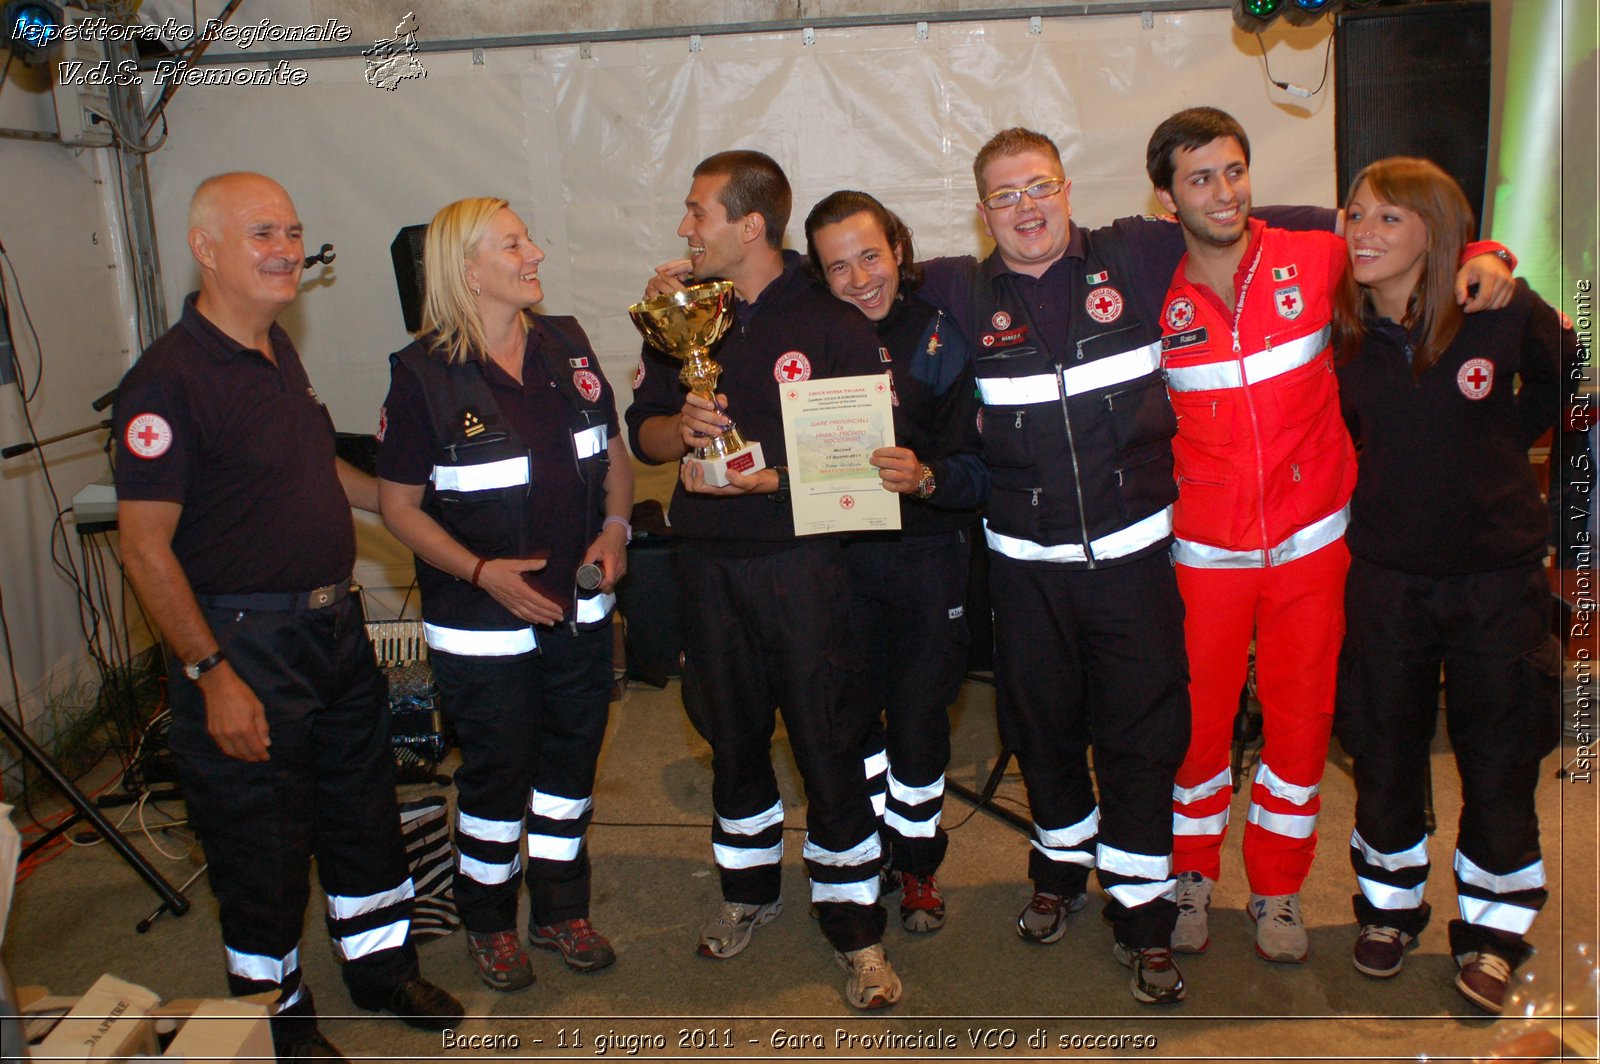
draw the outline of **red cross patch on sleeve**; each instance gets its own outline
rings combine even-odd
[[[173,441],[173,432],[169,423],[161,416],[151,413],[141,413],[129,421],[125,434],[125,445],[132,454],[143,459],[156,459],[167,453]]]

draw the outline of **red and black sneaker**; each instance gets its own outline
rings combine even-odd
[[[589,972],[606,968],[615,962],[616,955],[608,940],[592,926],[587,918],[578,918],[551,925],[534,927],[530,932],[530,941],[538,948],[559,951],[567,967],[577,972]]]
[[[510,929],[487,933],[466,932],[469,951],[482,981],[492,989],[503,992],[511,992],[531,985],[536,981],[530,959],[520,944],[515,929]]]

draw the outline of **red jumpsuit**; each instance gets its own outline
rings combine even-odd
[[[1331,293],[1347,262],[1344,242],[1328,232],[1285,232],[1251,221],[1248,246],[1234,279],[1235,307],[1231,312],[1209,288],[1187,280],[1185,259],[1176,273],[1163,310],[1163,361],[1179,430],[1173,448],[1180,493],[1174,515],[1176,569],[1186,609],[1185,635],[1191,673],[1192,739],[1174,784],[1174,870],[1218,878],[1232,792],[1228,749],[1253,637],[1265,740],[1252,791],[1243,849],[1251,891],[1265,896],[1298,892],[1314,857],[1320,785],[1332,721],[1336,663],[1343,632],[1343,587],[1350,556],[1342,538],[1357,470],[1353,448],[1341,419],[1330,342]]]

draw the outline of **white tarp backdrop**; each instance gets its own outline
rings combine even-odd
[[[1147,135],[1164,116],[1186,105],[1215,104],[1235,113],[1254,139],[1256,202],[1334,203],[1332,88],[1301,102],[1266,83],[1255,39],[1237,31],[1227,10],[1157,14],[1147,29],[1138,14],[1043,19],[1036,35],[1027,20],[930,24],[922,40],[915,25],[816,30],[811,44],[801,31],[705,36],[693,52],[689,38],[417,54],[427,74],[386,91],[367,83],[361,56],[296,61],[310,76],[299,87],[185,86],[170,107],[171,136],[150,166],[169,314],[195,283],[182,225],[187,198],[200,178],[227,169],[257,169],[283,181],[298,204],[309,249],[332,241],[338,262],[309,272],[306,292],[285,319],[340,430],[372,432],[388,379],[387,355],[407,342],[387,248],[396,232],[462,195],[497,194],[511,200],[545,250],[545,311],[577,315],[625,404],[640,342],[625,314],[655,263],[684,254],[676,231],[691,169],[705,155],[734,146],[764,150],[786,167],[796,194],[788,244],[802,249],[804,212],[840,186],[870,190],[909,220],[923,255],[987,251],[975,212],[971,158],[991,132],[1016,123],[1046,131],[1061,145],[1077,217],[1094,223],[1155,207],[1142,166]],[[1313,86],[1321,79],[1329,26],[1271,33],[1275,77]],[[408,584],[406,556],[391,542],[363,535],[364,582]],[[451,34],[420,12],[418,39]]]
[[[388,250],[395,233],[462,195],[503,194],[525,217],[549,256],[543,268],[548,312],[578,315],[624,405],[640,344],[625,315],[654,264],[683,254],[676,230],[692,165],[711,151],[746,146],[770,152],[788,171],[797,193],[789,244],[801,247],[804,212],[825,193],[847,185],[873,191],[912,222],[923,254],[986,252],[974,210],[970,158],[993,130],[1020,123],[1048,132],[1062,145],[1077,218],[1096,223],[1154,206],[1141,166],[1148,131],[1173,109],[1211,103],[1237,114],[1254,139],[1256,202],[1334,203],[1332,82],[1311,100],[1294,99],[1267,83],[1255,39],[1236,30],[1226,10],[1155,13],[1147,28],[1139,14],[1043,17],[1035,34],[1027,18],[887,26],[771,32],[703,36],[694,52],[686,34],[634,41],[416,53],[427,74],[386,91],[368,84],[360,55],[289,60],[308,74],[302,86],[183,86],[170,105],[168,142],[148,158],[167,311],[173,321],[196,276],[185,243],[186,201],[198,180],[223,170],[256,169],[283,181],[298,204],[310,248],[335,243],[337,263],[309,271],[303,296],[284,319],[341,431],[373,432],[388,377],[387,354],[407,343]],[[92,422],[89,401],[114,385],[135,356],[124,227],[110,151],[3,139],[0,234],[17,265],[49,362],[33,413],[41,437]],[[5,548],[0,565],[27,717],[35,715],[37,693],[84,659],[71,592],[49,567],[49,505],[35,461],[17,459],[0,469]],[[1311,87],[1321,80],[1330,27],[1277,27],[1265,36],[1275,77]],[[378,615],[397,606],[410,577],[410,558],[372,519],[361,518],[360,581],[394,589],[375,604]],[[18,66],[0,102],[0,126],[53,129],[49,91],[22,83]],[[50,451],[63,501],[105,469],[92,435]],[[341,4],[251,2],[239,19],[320,22]],[[421,42],[457,39],[463,32],[443,5],[416,5]],[[0,433],[6,443],[25,437],[15,388],[0,389]],[[219,44],[212,54],[230,68],[260,70],[278,60],[260,47],[231,55]],[[145,15],[187,21],[190,4],[150,0]],[[383,24],[395,25],[412,6],[398,2]],[[19,357],[32,369],[32,342],[19,338]],[[370,35],[373,5],[359,5]]]

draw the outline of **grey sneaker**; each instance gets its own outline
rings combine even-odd
[[[1256,951],[1260,957],[1269,961],[1288,963],[1302,963],[1307,959],[1309,948],[1308,939],[1300,909],[1298,893],[1265,896],[1252,893],[1248,908],[1249,915],[1256,924]]]
[[[1067,916],[1083,909],[1087,901],[1086,893],[1079,893],[1071,898],[1061,895],[1041,891],[1035,893],[1028,904],[1019,915],[1017,922],[1018,933],[1024,940],[1047,944],[1054,944],[1065,934]]]
[[[776,918],[784,910],[781,899],[760,905],[724,901],[719,904],[718,910],[702,929],[697,951],[700,955],[717,959],[728,959],[743,951],[749,943],[754,930]]]
[[[1179,873],[1177,877],[1178,891],[1176,899],[1177,917],[1170,946],[1176,952],[1201,954],[1206,951],[1209,941],[1208,914],[1215,882],[1197,871]]]
[[[849,952],[835,952],[836,961],[847,973],[845,996],[853,1007],[864,1010],[887,1008],[900,1000],[902,993],[902,984],[889,962],[881,944],[875,944]]]

